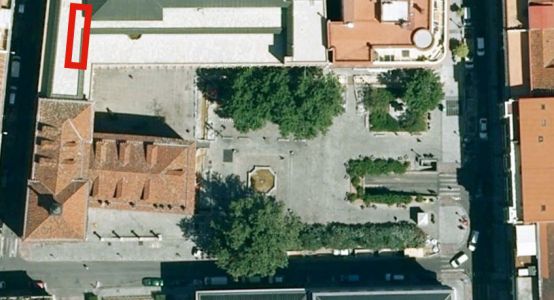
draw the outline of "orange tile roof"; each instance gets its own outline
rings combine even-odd
[[[379,46],[412,46],[412,35],[415,30],[422,28],[430,28],[430,0],[413,0],[409,9],[410,19],[407,23],[401,26],[390,22],[380,22],[378,14],[379,4],[379,0],[343,0],[343,21],[332,21],[328,23],[328,46],[333,52],[333,62],[337,64],[345,64],[350,65],[354,64],[366,65],[372,61],[372,47]],[[348,27],[346,23],[351,23],[354,27]]]
[[[529,33],[529,59],[530,65],[531,91],[538,92],[554,90],[554,28],[546,30],[531,30]]]
[[[547,98],[523,98],[518,101],[514,111],[518,118],[521,172],[521,189],[523,209],[523,221],[527,223],[531,223],[543,221],[554,221],[554,191],[551,187],[554,174],[554,156],[551,155],[554,148],[554,98],[551,97]]]
[[[554,276],[550,276],[554,269],[554,223],[548,222],[541,222],[539,225],[539,238],[540,250],[538,259],[539,267],[539,271],[541,282],[540,299],[554,299]]]
[[[539,5],[531,3],[529,6],[529,53],[530,75],[530,86],[533,93],[537,95],[550,95],[554,89],[554,2],[545,2]]]
[[[530,3],[528,8],[529,28],[532,29],[546,29],[554,27],[554,2],[545,2],[540,4],[534,3]]]
[[[92,181],[91,206],[102,207],[156,211],[174,212],[190,214],[194,212],[196,178],[195,177],[195,144],[176,139],[169,139],[141,136],[94,133],[94,144],[90,168],[91,172],[90,177]]]
[[[23,239],[28,240],[81,240],[85,238],[87,214],[88,207],[103,207],[117,209],[132,209],[189,214],[194,213],[196,175],[195,170],[196,144],[179,139],[102,133],[93,133],[94,111],[92,102],[48,99],[40,99],[39,103],[32,175],[28,183],[28,189]]]
[[[32,175],[28,185],[28,191],[24,229],[24,238],[35,240],[62,239],[83,239],[85,234],[88,184],[87,179],[87,168],[92,136],[93,116],[94,112],[90,103],[79,101],[41,99],[39,103],[35,140],[34,159]],[[62,208],[59,213],[52,212],[56,206]]]

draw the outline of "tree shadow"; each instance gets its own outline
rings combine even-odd
[[[407,83],[411,79],[413,78],[415,73],[418,72],[418,69],[395,69],[382,73],[378,74],[378,79],[381,84],[385,85],[387,90],[392,93],[395,97],[400,98],[405,94]]]
[[[190,239],[201,249],[206,253],[210,253],[214,246],[213,241],[214,232],[212,228],[211,224],[222,219],[221,217],[228,211],[229,207],[233,200],[250,196],[255,193],[251,188],[247,187],[245,183],[240,180],[239,176],[235,175],[231,175],[224,177],[217,173],[213,173],[201,178],[198,183],[199,189],[197,193],[195,212],[194,217],[182,219],[179,224],[184,236]]]
[[[231,95],[235,74],[237,74],[236,68],[199,68],[196,72],[197,79],[196,80],[196,84],[198,88],[202,93],[204,97],[211,101],[217,102],[219,103]]]
[[[460,40],[453,38],[452,37],[449,41],[449,47],[450,51],[454,51],[455,49],[461,45],[461,44]]]

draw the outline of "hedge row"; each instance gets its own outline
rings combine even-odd
[[[415,224],[402,221],[400,222],[353,224],[336,223],[322,224],[306,224],[300,233],[299,237],[302,249],[309,250],[315,250],[323,248],[340,249],[365,248],[366,249],[400,249],[420,247],[425,244],[426,234],[419,228]]]

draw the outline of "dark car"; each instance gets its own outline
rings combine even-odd
[[[160,287],[164,285],[163,279],[159,278],[145,277],[147,278],[143,278],[142,281],[143,286],[160,286]]]

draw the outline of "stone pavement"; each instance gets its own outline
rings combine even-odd
[[[469,276],[461,270],[453,270],[446,272],[442,272],[438,274],[438,278],[442,283],[451,287],[454,289],[455,297],[452,299],[461,300],[469,300],[473,299],[472,288],[472,282]]]
[[[365,125],[363,112],[359,111],[358,100],[355,95],[352,80],[347,82],[345,113],[335,118],[332,126],[326,134],[309,141],[301,141],[283,138],[279,135],[277,127],[272,123],[257,131],[245,133],[237,133],[232,127],[232,122],[228,120],[221,120],[212,112],[209,119],[218,133],[208,149],[208,170],[224,175],[237,174],[244,182],[248,173],[255,165],[271,167],[277,175],[277,187],[274,195],[302,218],[306,222],[328,222],[333,221],[349,223],[370,222],[384,222],[393,220],[394,216],[401,220],[408,218],[409,214],[396,208],[370,209],[362,209],[357,205],[345,201],[345,194],[351,189],[344,165],[349,159],[361,156],[390,157],[394,158],[403,157],[413,160],[414,153],[431,153],[440,160],[442,155],[441,136],[441,112],[437,110],[431,113],[431,130],[417,136],[390,133],[380,134],[371,133]],[[231,163],[223,161],[223,150],[235,149]]]
[[[183,237],[182,232],[178,224],[184,216],[177,214],[166,214],[146,212],[123,212],[114,210],[98,208],[89,209],[86,241],[80,242],[24,242],[20,244],[20,255],[23,259],[31,261],[165,261],[196,260],[192,255],[193,242]],[[109,241],[100,241],[99,236],[113,238],[117,235],[123,237],[121,242],[114,238]],[[139,242],[135,235],[146,237],[146,241]],[[153,239],[154,233],[161,236],[161,240]]]

